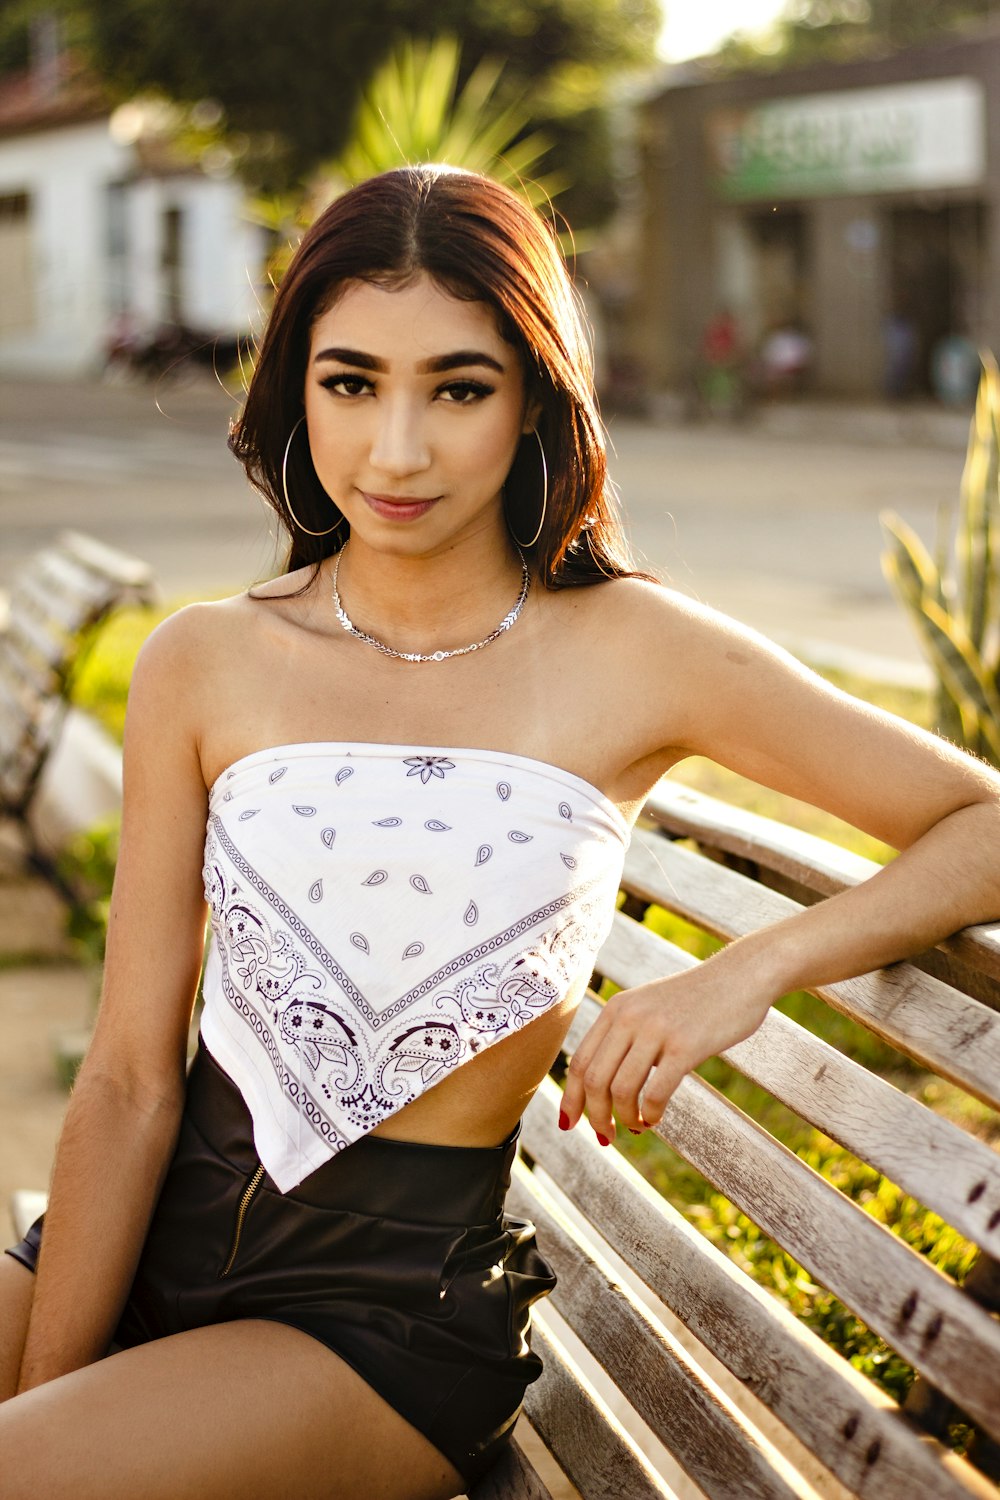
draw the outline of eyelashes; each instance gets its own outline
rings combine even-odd
[[[444,398],[446,403],[462,406],[471,406],[493,394],[495,386],[476,380],[463,379],[449,381],[437,388],[434,396]],[[356,399],[376,392],[375,383],[367,377],[349,372],[334,372],[320,379],[319,383],[323,388],[344,399]]]
[[[330,374],[320,380],[319,384],[325,389],[339,395],[351,397],[357,396],[373,389],[372,382],[364,377],[356,375],[340,374]]]
[[[478,381],[470,380],[462,380],[448,383],[439,390],[438,394],[447,394],[457,404],[471,404],[492,394],[494,387]]]

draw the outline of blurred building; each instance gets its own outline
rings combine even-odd
[[[182,324],[212,335],[233,336],[246,333],[256,322],[256,296],[266,248],[262,231],[245,219],[243,191],[233,177],[215,178],[177,159],[153,131],[144,133],[141,107],[112,112],[95,83],[74,72],[71,61],[53,49],[24,74],[0,79],[0,373],[74,376],[101,368],[110,340],[151,334],[163,324]]]
[[[809,388],[831,395],[915,394],[941,384],[948,356],[981,344],[1000,350],[1000,26],[969,37],[849,64],[730,76],[712,82],[693,69],[676,70],[671,83],[642,107],[641,129],[646,210],[633,337],[651,388],[683,388],[696,379],[707,330],[721,314],[733,317],[749,358],[768,344],[809,351]]]

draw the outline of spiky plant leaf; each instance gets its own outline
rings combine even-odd
[[[905,562],[906,567],[916,580],[918,597],[930,596],[944,609],[948,603],[941,572],[917,533],[894,512],[886,511],[879,516],[882,528],[894,541],[896,548],[882,555],[882,566],[884,574],[898,562]],[[909,607],[912,588],[903,602]]]
[[[535,207],[548,202],[566,183],[554,174],[542,180],[530,180],[550,145],[540,132],[524,135],[530,116],[523,96],[502,100],[502,64],[486,59],[479,63],[461,90],[456,93],[461,53],[457,39],[446,35],[431,42],[406,40],[376,72],[359,106],[351,144],[343,154],[323,169],[325,175],[347,187],[399,165],[431,161],[485,173],[522,192]]]
[[[956,712],[964,744],[1000,764],[1000,695],[961,619],[950,611],[940,591],[940,576],[918,536],[897,517],[888,512],[881,519],[891,545],[883,555],[883,568],[889,581],[915,621],[938,680]]]
[[[525,96],[503,98],[502,63],[481,59],[461,90],[456,93],[461,47],[455,37],[443,36],[432,42],[404,41],[375,74],[357,111],[350,143],[340,156],[322,165],[305,192],[293,198],[262,198],[252,207],[250,216],[276,234],[280,242],[269,263],[271,285],[277,286],[305,229],[329,203],[352,186],[380,172],[411,163],[436,162],[480,172],[506,184],[551,219],[551,202],[570,181],[558,172],[539,176],[538,167],[550,144],[541,132],[524,133],[530,120]],[[580,250],[569,232],[556,236],[565,255]]]
[[[985,355],[960,492],[959,522],[956,537],[956,554],[961,590],[958,602],[967,631],[977,650],[982,653],[994,588],[993,565],[996,549],[994,509],[998,474],[997,416],[1000,411],[1000,375],[992,356]]]

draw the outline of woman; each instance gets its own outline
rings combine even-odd
[[[656,780],[684,755],[698,752],[849,819],[906,852],[869,882],[734,945],[691,972],[621,993],[609,1002],[573,1058],[560,1124],[573,1129],[585,1112],[600,1141],[656,1123],[683,1074],[750,1032],[784,991],[870,970],[1000,911],[997,777],[953,748],[830,689],[761,639],[631,571],[607,488],[587,354],[570,287],[547,229],[508,191],[473,175],[422,167],[385,174],[337,200],[308,232],[281,286],[232,446],[292,537],[287,573],[236,598],[179,611],[151,636],[134,671],[126,733],[124,817],[100,1020],[66,1116],[45,1223],[0,1264],[4,1404],[0,1409],[0,1465],[6,1497],[457,1496],[496,1458],[538,1364],[525,1339],[529,1305],[553,1284],[528,1224],[501,1216],[520,1114],[557,1052],[610,921],[628,828]],[[185,1084],[185,1044],[201,960],[206,899],[212,923],[199,1054]]]

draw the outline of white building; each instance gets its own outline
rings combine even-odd
[[[0,80],[0,374],[74,376],[101,369],[110,332],[125,316],[142,331],[177,322],[212,335],[244,334],[256,326],[266,247],[264,232],[245,218],[242,188],[234,177],[215,178],[168,160],[154,165],[140,140],[125,139],[111,112],[92,86],[37,69],[30,74]]]

